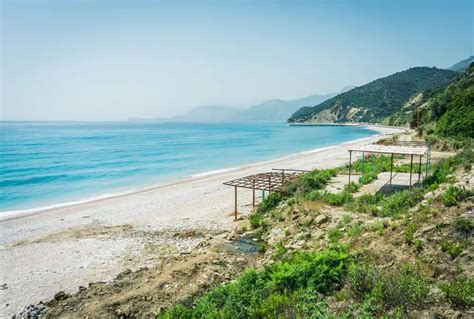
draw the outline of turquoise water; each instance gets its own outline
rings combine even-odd
[[[144,187],[172,179],[214,170],[228,168],[298,152],[331,145],[375,135],[374,131],[359,127],[328,126],[310,127],[291,127],[284,123],[228,123],[210,124],[178,123],[101,123],[95,122],[79,123],[43,122],[39,123],[25,122],[0,122],[0,211],[27,209],[73,201]]]

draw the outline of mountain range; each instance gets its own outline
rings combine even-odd
[[[461,72],[461,73],[468,69],[471,63],[474,62],[474,56],[471,56],[466,59],[459,62],[448,68],[448,70],[456,71],[457,72]]]
[[[353,86],[346,86],[340,92],[320,95],[316,94],[298,99],[290,100],[274,99],[265,101],[257,105],[251,106],[246,108],[242,108],[223,105],[212,105],[196,107],[184,114],[168,118],[140,119],[136,118],[130,118],[131,121],[149,121],[188,122],[215,122],[238,121],[286,121],[296,110],[302,106],[308,106],[318,104],[337,95],[353,88]]]
[[[447,86],[460,75],[456,71],[440,69],[433,67],[415,67],[407,70],[395,73],[386,77],[375,80],[367,84],[357,87],[338,95],[312,107],[302,107],[289,118],[288,122],[311,122],[315,123],[328,122],[362,122],[379,123],[384,121],[384,119],[394,114],[414,95],[429,89],[442,88]]]

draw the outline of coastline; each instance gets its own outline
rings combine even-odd
[[[399,128],[382,128],[368,126],[380,133],[374,136],[307,151],[253,164],[198,174],[171,182],[128,193],[81,203],[11,215],[0,219],[1,237],[2,283],[9,287],[1,293],[2,308],[0,314],[11,316],[23,306],[52,298],[57,291],[63,290],[69,293],[77,291],[78,286],[86,286],[90,282],[111,280],[119,273],[127,269],[138,269],[160,263],[164,257],[177,254],[188,253],[197,247],[199,241],[188,238],[177,238],[175,234],[192,230],[207,235],[225,233],[236,227],[230,214],[233,209],[233,189],[221,183],[233,178],[283,167],[298,169],[328,168],[340,165],[348,161],[347,147],[355,145],[374,142],[385,136],[404,132]],[[245,215],[251,211],[251,192],[239,191],[238,204],[239,213]]]
[[[231,172],[244,169],[248,169],[254,166],[269,164],[293,158],[302,155],[315,153],[331,149],[350,144],[357,143],[377,137],[384,134],[382,128],[392,130],[400,130],[404,129],[387,126],[359,124],[355,123],[353,124],[331,124],[333,125],[360,126],[380,132],[371,136],[327,146],[299,152],[282,156],[275,159],[265,160],[254,163],[219,169],[201,172],[189,176],[185,176],[168,180],[163,182],[157,183],[143,187],[134,188],[124,191],[100,194],[87,198],[32,208],[14,210],[0,211],[0,222],[7,221],[13,219],[26,217],[48,211],[72,207],[79,205],[97,202],[150,191],[169,186],[177,185],[201,178],[212,176],[222,173]],[[316,125],[314,124],[308,124],[307,126]],[[327,124],[321,123],[321,125],[329,125]]]

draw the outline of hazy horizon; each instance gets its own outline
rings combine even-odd
[[[247,107],[271,99],[292,100],[315,94],[335,93],[348,85],[361,85],[381,77],[416,66],[446,68],[473,54],[473,5],[468,1],[399,1],[387,3],[382,1],[284,2],[171,3],[167,2],[72,2],[39,1],[24,2],[2,1],[1,6],[1,101],[0,120],[63,120],[82,121],[125,120],[130,117],[149,118],[166,117],[181,114],[197,106],[216,105]]]

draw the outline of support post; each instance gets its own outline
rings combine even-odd
[[[252,200],[252,207],[255,208],[255,179],[253,179],[252,182],[252,191],[253,195]]]
[[[391,157],[390,173],[390,190],[392,186],[392,182],[393,166],[393,159],[394,155],[392,152]]]
[[[384,171],[383,170],[383,154],[381,154],[380,161],[380,172]]]
[[[237,186],[234,186],[235,192],[235,200],[234,215],[234,221],[237,221]]]
[[[351,165],[352,155],[352,151],[349,151],[350,156],[349,161],[349,180],[348,185],[350,185],[351,181]]]
[[[429,157],[428,166],[428,173],[429,173],[431,166],[431,145],[429,145],[428,152],[428,159]]]
[[[429,156],[428,152],[426,153],[426,157],[425,172],[425,179],[427,178],[428,174],[428,170]]]
[[[371,154],[371,160],[372,158],[371,163],[371,173],[373,179],[374,176],[374,154]]]
[[[362,186],[364,183],[364,152],[362,152],[361,165],[361,176]]]
[[[413,162],[413,154],[411,155],[410,170],[410,180],[409,184],[411,188],[412,182],[412,178]]]
[[[422,158],[421,154],[419,158],[418,173],[418,183],[420,183],[421,175],[421,164]]]
[[[265,190],[262,190],[262,201],[265,200]]]

